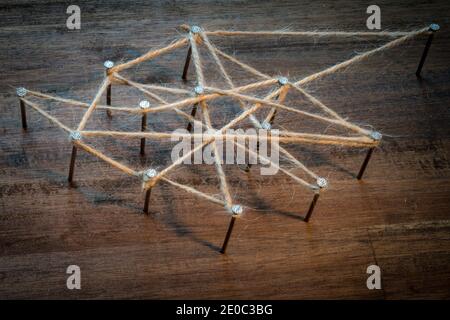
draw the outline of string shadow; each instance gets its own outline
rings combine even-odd
[[[335,161],[331,161],[333,160],[323,152],[319,151],[314,151],[312,152],[306,148],[300,147],[298,150],[298,154],[312,154],[315,165],[316,164],[322,165],[330,167],[337,172],[344,174],[352,178],[356,179],[357,177],[357,173],[359,169],[359,167],[354,169],[354,171],[350,171],[350,169],[343,166],[339,164]],[[363,161],[365,156],[365,152],[361,156],[361,164]]]

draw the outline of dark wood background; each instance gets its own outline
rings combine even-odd
[[[333,147],[293,146],[290,150],[316,172],[329,179],[330,187],[321,197],[310,223],[306,224],[299,218],[307,208],[312,195],[283,174],[262,178],[256,166],[248,175],[232,166],[226,168],[234,198],[250,207],[237,223],[226,256],[218,253],[229,219],[224,210],[161,183],[153,191],[149,216],[141,214],[143,198],[138,181],[127,177],[91,156],[79,151],[73,187],[66,180],[71,147],[66,136],[33,111],[28,112],[29,130],[22,132],[17,98],[12,87],[21,86],[89,102],[103,75],[103,60],[125,61],[165,44],[179,36],[174,28],[182,23],[199,24],[209,29],[272,30],[289,27],[293,30],[332,30],[365,31],[367,1],[168,1],[76,1],[82,11],[81,31],[68,31],[65,25],[67,1],[3,1],[0,5],[0,68],[1,72],[0,161],[0,298],[202,298],[349,299],[450,298],[450,194],[449,65],[450,49],[448,31],[450,4],[444,1],[376,1],[382,11],[383,30],[414,30],[435,21],[442,26],[434,41],[420,80],[416,78],[415,71],[426,40],[421,37],[321,81],[311,83],[307,89],[344,116],[361,125],[371,125],[384,134],[383,144],[374,154],[363,181],[357,181],[355,177],[366,150]],[[217,42],[218,46],[264,72],[298,79],[382,44],[387,39],[349,38],[300,39],[284,38],[231,39]],[[134,166],[162,168],[169,163],[170,145],[148,142],[146,158],[138,155],[139,141],[97,140],[98,146],[107,153]],[[192,88],[193,81],[183,84],[179,80],[185,54],[184,49],[172,55],[147,63],[128,74],[141,81]],[[173,179],[212,193],[217,193],[217,180],[212,166],[183,166],[170,175]],[[139,127],[139,119],[116,115],[109,121],[98,111],[89,126],[133,130]],[[320,132],[326,130],[321,126],[280,113],[276,125],[301,131],[303,127]],[[168,130],[186,125],[171,113],[149,118],[149,126],[155,130]],[[81,266],[82,290],[66,289],[66,267],[72,264]],[[366,268],[377,263],[382,269],[382,290],[368,290]],[[136,93],[122,88],[113,89],[113,101],[129,105],[138,102]],[[54,113],[70,126],[80,120],[80,109],[63,107]],[[245,84],[249,77],[236,71],[234,77]],[[235,110],[229,108],[218,112],[229,118]],[[207,78],[218,82],[217,72],[207,72]]]

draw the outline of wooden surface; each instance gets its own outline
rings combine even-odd
[[[138,181],[124,175],[81,151],[77,160],[74,185],[70,187],[66,181],[71,147],[66,136],[33,111],[28,111],[29,131],[21,131],[18,100],[12,87],[20,86],[89,101],[101,81],[104,60],[125,61],[177,38],[175,27],[183,23],[196,23],[210,29],[256,30],[289,27],[294,30],[334,30],[365,31],[366,7],[370,4],[364,1],[342,1],[329,3],[321,1],[251,1],[203,2],[93,1],[81,4],[82,26],[80,31],[68,31],[65,26],[67,4],[57,1],[2,1],[0,8],[0,67],[1,71],[0,162],[0,298],[168,298],[383,299],[450,298],[450,197],[449,62],[450,50],[448,30],[450,4],[444,1],[377,1],[382,10],[382,27],[388,30],[414,30],[435,21],[442,26],[433,43],[420,80],[414,74],[426,40],[422,37],[308,86],[308,90],[341,114],[359,124],[371,125],[384,134],[383,144],[374,153],[363,181],[354,179],[366,150],[332,147],[297,146],[289,149],[316,172],[329,179],[330,187],[321,197],[310,223],[306,224],[299,218],[307,209],[312,195],[283,174],[262,178],[256,166],[249,175],[229,165],[226,170],[235,201],[251,207],[237,223],[226,255],[218,254],[229,220],[225,210],[161,183],[153,190],[149,216],[141,214],[143,198]],[[265,38],[215,41],[221,48],[266,73],[299,79],[385,42],[381,39],[326,39]],[[170,163],[170,144],[147,143],[147,157],[139,158],[139,142],[105,139],[97,143],[106,153],[134,166],[162,168]],[[184,49],[173,55],[148,63],[128,74],[146,83],[159,82],[175,86],[193,87],[192,68],[187,85],[179,82],[185,53]],[[195,186],[207,192],[217,193],[218,183],[212,166],[184,166],[170,175],[174,180]],[[116,115],[108,122],[103,112],[97,112],[89,128],[98,127],[137,130],[141,119]],[[167,130],[182,127],[186,124],[171,113],[149,118],[149,127],[155,130]],[[290,129],[324,131],[322,126],[279,113],[276,124]],[[66,289],[66,267],[72,263],[81,267],[82,290]],[[366,268],[377,263],[382,269],[382,290],[368,290]],[[134,91],[113,87],[113,101],[130,105],[140,100]],[[65,107],[54,113],[72,127],[81,117],[79,109]],[[248,82],[248,75],[235,73],[238,82]],[[206,77],[217,83],[219,74],[210,71]],[[225,117],[231,117],[237,109],[229,108],[222,111]]]

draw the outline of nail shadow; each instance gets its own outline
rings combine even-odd
[[[186,225],[177,219],[177,214],[172,201],[165,201],[164,212],[164,219],[160,219],[165,225],[175,230],[175,234],[179,237],[187,237],[191,240],[217,252],[220,250],[220,247],[204,239],[197,237],[191,229]],[[174,197],[169,188],[165,188],[166,187],[161,185],[159,186],[165,187],[164,193],[170,198]]]
[[[116,195],[112,196],[107,193],[103,192],[91,187],[83,186],[79,185],[76,180],[69,182],[67,180],[67,176],[48,170],[44,171],[40,170],[39,173],[43,173],[42,176],[46,178],[49,182],[57,184],[59,186],[62,184],[66,186],[69,189],[77,192],[81,194],[86,201],[93,205],[113,205],[132,210],[131,212],[142,213],[142,208],[135,203],[128,200],[130,199],[118,198]]]
[[[67,182],[67,176],[51,170],[40,170],[33,173],[38,177],[45,178],[51,185],[55,185],[59,187],[62,185],[68,188],[78,192],[90,203],[94,205],[103,205],[105,204],[117,206],[131,210],[131,214],[144,214],[143,211],[144,195],[142,198],[142,204],[140,205],[127,199],[121,199],[116,196],[112,197],[94,188],[90,188],[85,186],[80,186],[75,180],[71,182]],[[220,247],[208,241],[195,236],[194,232],[178,220],[174,207],[171,201],[166,201],[163,209],[165,219],[161,219],[165,225],[174,229],[177,236],[182,237],[188,237],[189,239],[217,252],[219,252]],[[150,206],[148,215],[150,219],[152,215],[151,203]],[[165,193],[170,193],[170,190],[166,188]],[[160,187],[164,187],[161,183]]]

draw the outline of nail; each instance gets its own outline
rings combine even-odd
[[[364,160],[357,176],[357,180],[361,180],[368,164],[373,152],[375,148],[376,147],[370,147],[368,151]],[[380,141],[382,138],[382,134],[378,132],[374,131],[373,130],[370,134],[370,137],[375,141]]]
[[[225,254],[234,225],[236,219],[241,213],[242,215],[243,210],[242,206],[238,205],[233,205],[231,209],[232,213],[232,215],[228,228],[220,253]]]

